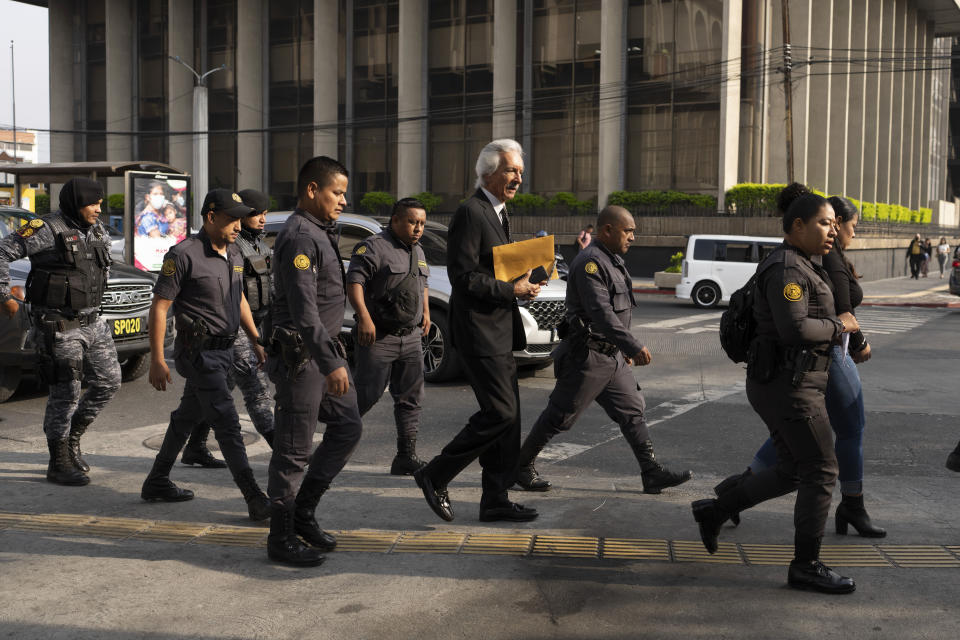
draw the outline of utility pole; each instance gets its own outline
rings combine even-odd
[[[227,69],[226,63],[200,74],[178,56],[167,56],[188,69],[194,76],[196,81],[193,91],[193,118],[192,122],[193,136],[193,206],[191,214],[191,228],[199,229],[202,225],[201,210],[203,201],[206,195],[208,184],[208,103],[207,88],[205,84],[206,78],[214,72]]]
[[[792,102],[792,81],[791,77],[792,67],[792,58],[790,38],[789,13],[789,0],[781,0],[784,56],[783,67],[786,128],[786,146],[787,184],[794,182],[793,125]]]

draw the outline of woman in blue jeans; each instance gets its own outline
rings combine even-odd
[[[845,535],[850,524],[863,537],[885,537],[885,529],[873,525],[864,507],[862,489],[863,467],[863,449],[862,444],[865,419],[862,387],[856,365],[869,359],[871,355],[871,348],[861,332],[850,333],[849,345],[839,344],[831,347],[832,360],[825,395],[825,401],[829,419],[836,437],[835,450],[838,462],[842,500],[835,514],[836,533]],[[851,312],[862,302],[863,292],[857,281],[859,276],[843,252],[854,238],[859,216],[857,209],[848,199],[832,196],[829,201],[834,210],[838,227],[838,237],[833,250],[823,258],[823,264],[834,286],[836,313]],[[727,478],[714,489],[718,495],[730,485],[739,482],[745,475],[775,466],[777,455],[772,440],[768,439],[758,451],[750,465],[744,473]],[[739,524],[739,514],[732,516],[733,524]]]

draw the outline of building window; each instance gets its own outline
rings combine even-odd
[[[84,114],[78,128],[90,130],[106,130],[106,68],[105,15],[104,0],[87,0],[85,18],[85,56],[86,76],[84,85]],[[106,135],[87,133],[86,138],[86,161],[106,161]]]
[[[164,132],[168,129],[166,89],[167,85],[167,0],[138,0],[137,14],[138,80],[138,127],[141,132],[150,131]],[[154,135],[144,134],[139,135],[139,157],[155,161],[166,162],[168,158],[168,148],[166,135],[159,133]]]
[[[204,3],[196,3],[195,28],[195,41],[206,51],[198,51],[195,60],[205,61],[198,70],[202,73],[225,64],[227,68],[207,76],[206,83],[208,90],[208,124],[209,136],[208,189],[221,188],[236,189],[237,146],[236,142],[237,116],[236,65],[237,7],[236,0],[207,0],[205,20],[199,15]],[[205,34],[200,32],[205,22],[206,28]],[[227,130],[219,135],[216,130]]]

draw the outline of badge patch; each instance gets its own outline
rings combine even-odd
[[[789,283],[784,287],[783,294],[788,301],[794,302],[800,300],[803,295],[803,290],[797,283]]]
[[[29,222],[30,226],[36,229],[42,227],[44,224],[43,220],[39,219],[34,219]]]
[[[293,263],[296,268],[300,270],[307,270],[310,266],[310,259],[304,254],[299,254],[294,258]]]
[[[598,267],[596,263],[592,261],[586,263],[584,268],[586,273],[590,274],[594,274],[598,272]]]
[[[418,265],[421,267],[426,267],[428,266],[426,262],[421,260],[422,261],[418,261]]]
[[[238,194],[234,193],[232,195],[232,199],[237,202],[240,203],[242,203],[242,199],[241,198]]]
[[[243,271],[243,266],[239,265],[234,265],[233,270],[235,272],[239,273]]]
[[[23,225],[18,232],[17,234],[23,238],[28,238],[34,234],[34,228],[28,225]]]
[[[355,251],[356,255],[363,255],[367,252],[367,247],[365,245],[361,245],[357,247]]]
[[[163,261],[161,269],[161,274],[165,276],[171,276],[175,273],[176,269],[176,264],[174,259],[167,259]]]

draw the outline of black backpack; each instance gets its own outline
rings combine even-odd
[[[723,313],[720,320],[719,333],[721,346],[729,358],[736,363],[742,363],[747,361],[749,349],[752,341],[756,334],[756,322],[754,318],[753,309],[759,270],[748,281],[744,286],[733,293],[730,298],[729,307]]]

